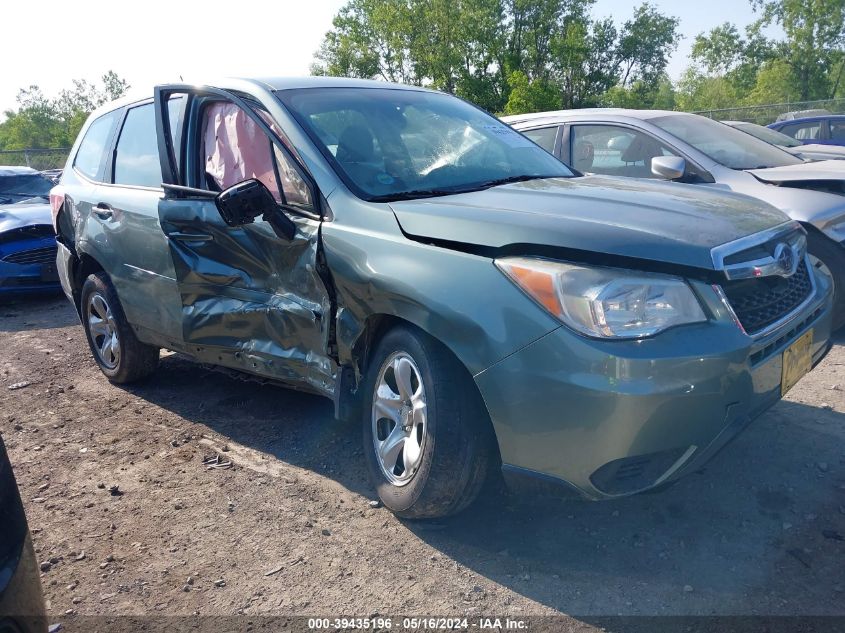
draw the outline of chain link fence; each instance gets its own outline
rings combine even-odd
[[[50,148],[48,149],[0,150],[0,166],[28,166],[37,170],[45,170],[60,169],[64,167],[70,148]]]
[[[845,113],[845,99],[831,99],[829,100],[821,100],[783,103],[698,111],[693,113],[706,116],[710,118],[722,121],[728,120],[741,121],[765,125],[775,122],[778,116],[786,113],[807,110],[823,109],[833,113]]]

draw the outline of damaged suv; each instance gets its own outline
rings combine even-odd
[[[59,246],[58,267],[64,290],[79,312],[94,358],[108,379],[122,384],[154,372],[161,348],[332,398],[337,417],[362,419],[366,462],[382,502],[401,517],[437,517],[459,512],[475,498],[487,475],[500,466],[509,478],[558,482],[592,498],[608,498],[656,488],[698,468],[752,419],[774,403],[828,351],[832,282],[808,262],[805,229],[773,208],[747,197],[668,184],[580,176],[504,124],[463,100],[424,89],[358,80],[310,79],[229,80],[212,86],[157,86],[153,98],[113,103],[92,114],[76,141],[54,199]]]

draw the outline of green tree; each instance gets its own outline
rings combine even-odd
[[[465,97],[494,112],[543,107],[577,107],[601,103],[604,94],[618,82],[641,98],[655,99],[670,55],[678,43],[678,20],[659,13],[652,4],[644,3],[635,10],[632,18],[617,29],[612,19],[592,20],[588,14],[594,0],[351,0],[340,10],[315,57],[312,73],[318,74],[374,78],[433,87]]]
[[[728,108],[738,105],[739,97],[734,86],[729,80],[722,76],[710,76],[691,66],[684,73],[678,83],[676,93],[676,104],[679,109],[685,111],[697,111]]]
[[[845,44],[845,3],[841,0],[752,0],[753,7],[761,13],[760,25],[780,24],[787,36],[783,45],[783,60],[792,68],[792,77],[797,81],[799,98],[803,100],[830,98],[835,81],[831,71],[842,58]]]
[[[505,114],[517,114],[521,113],[551,110],[557,108],[560,102],[558,92],[555,87],[546,80],[541,78],[530,80],[523,71],[513,71],[508,78],[510,93],[508,101],[504,108]]]
[[[802,100],[799,87],[800,83],[795,76],[793,68],[785,59],[775,59],[765,64],[758,72],[755,86],[746,100],[750,103],[760,104],[783,103]]]
[[[656,7],[648,3],[644,3],[635,9],[633,18],[625,22],[621,29],[616,51],[616,62],[621,72],[620,84],[624,87],[638,81],[654,85],[658,83],[668,64],[669,57],[677,48],[680,38],[678,30],[680,22],[678,18],[666,16],[657,11]]]
[[[732,105],[744,104],[748,105],[831,98],[838,92],[842,79],[840,71],[845,43],[845,3],[841,0],[750,0],[752,7],[760,17],[747,28],[745,36],[741,36],[736,26],[727,23],[696,37],[690,57],[699,72],[713,81],[705,83],[699,82],[698,95],[693,101],[712,100],[713,96],[733,93],[738,96]],[[773,40],[763,36],[763,29],[774,24],[781,26],[785,36],[782,40]],[[701,91],[706,85],[709,96],[705,98]],[[726,90],[725,81],[731,87]]]
[[[52,99],[46,97],[38,86],[33,85],[20,90],[17,96],[18,109],[4,112],[6,119],[0,125],[0,149],[13,149],[65,147],[73,143],[89,113],[101,105],[120,96],[129,88],[129,84],[112,71],[101,77],[101,85],[93,84],[85,80],[72,80],[73,88],[62,90],[56,98]]]

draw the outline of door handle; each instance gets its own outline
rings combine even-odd
[[[92,211],[94,215],[101,219],[106,220],[113,218],[113,211],[109,205],[105,203],[99,203],[94,207]]]
[[[213,241],[213,236],[208,234],[196,233],[190,233],[174,232],[168,234],[168,237],[175,240],[189,242],[206,242]]]

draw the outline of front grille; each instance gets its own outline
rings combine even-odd
[[[755,334],[784,318],[809,297],[812,291],[812,283],[806,262],[803,258],[795,273],[787,278],[775,275],[748,279],[726,281],[722,286],[726,296],[738,319],[747,333]]]
[[[23,265],[32,264],[46,264],[56,262],[57,246],[48,246],[15,253],[6,256],[1,260],[8,263]]]

